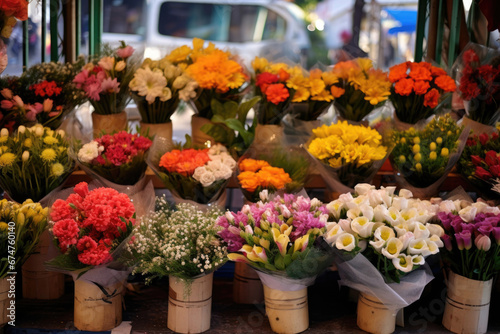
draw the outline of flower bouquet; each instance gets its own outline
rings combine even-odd
[[[219,140],[213,138],[209,126],[216,122],[218,128],[222,127],[223,131],[227,133],[232,132],[223,124],[223,120],[234,119],[234,115],[229,115],[224,112],[214,110],[214,102],[221,104],[226,110],[230,108],[234,111],[235,106],[241,103],[244,94],[249,86],[250,77],[246,69],[241,63],[236,55],[232,54],[228,51],[224,51],[215,47],[213,43],[208,43],[208,47],[204,47],[204,40],[194,37],[192,49],[187,44],[174,50],[167,56],[168,60],[186,68],[186,73],[198,83],[199,91],[196,97],[191,100],[195,111],[192,120],[192,137],[195,145],[204,145],[208,140],[213,144]],[[242,125],[246,120],[238,117]],[[235,102],[230,104],[227,102]]]
[[[147,284],[155,278],[169,277],[169,295],[168,328],[179,333],[200,333],[210,329],[210,321],[213,272],[227,260],[227,248],[221,241],[217,234],[222,228],[215,224],[216,220],[222,213],[218,208],[211,208],[207,211],[201,211],[191,204],[181,203],[175,208],[170,208],[164,197],[157,199],[157,211],[141,218],[141,222],[134,233],[135,239],[130,245],[136,263],[133,273],[140,273],[145,276]]]
[[[239,173],[237,177],[245,199],[249,202],[255,203],[262,199],[261,192],[265,190],[265,195],[270,195],[276,192],[297,193],[303,190],[309,168],[309,163],[306,157],[296,150],[292,149],[286,150],[282,149],[276,151],[272,154],[267,155],[257,154],[253,159],[251,154],[245,155],[240,160],[238,164]]]
[[[121,185],[133,185],[137,183],[144,177],[147,166],[145,156],[153,142],[146,137],[121,131],[112,135],[107,134],[95,139],[84,145],[78,150],[77,159],[80,163],[82,168],[89,174],[99,176],[113,183]]]
[[[118,260],[132,232],[135,221],[135,212],[134,205],[128,196],[110,188],[97,188],[89,190],[87,183],[83,182],[76,185],[69,196],[64,199],[57,199],[52,205],[50,215],[50,230],[61,253],[46,264],[51,268],[71,274],[75,281],[75,304],[74,323],[79,330],[98,331],[110,330],[115,327],[121,322],[122,314],[122,297],[123,281],[129,274],[128,268],[121,265]]]
[[[482,202],[462,204],[448,201],[440,206],[440,211],[437,215],[446,233],[441,236],[444,243],[443,258],[449,270],[447,284],[448,288],[443,321],[443,325],[449,330],[455,333],[487,333],[489,306],[493,279],[500,270],[500,210],[496,207],[490,207]]]
[[[418,197],[429,197],[436,193],[438,188],[460,157],[470,130],[461,126],[457,126],[456,122],[448,115],[435,118],[422,129],[418,130],[411,128],[405,131],[395,131],[392,135],[392,142],[395,145],[390,156],[390,160],[393,167],[396,172],[396,180],[401,187],[411,189],[414,193],[418,193]]]
[[[446,102],[445,93],[455,92],[456,86],[455,82],[443,69],[433,66],[429,63],[425,62],[405,62],[394,66],[389,69],[389,81],[394,84],[391,88],[391,93],[389,97],[395,109],[395,116],[399,122],[395,125],[399,129],[408,128],[410,125],[399,124],[402,123],[416,124],[419,120],[424,120],[435,114],[438,109]]]
[[[54,190],[61,186],[73,170],[74,163],[68,155],[69,144],[65,137],[64,131],[60,130],[56,131],[37,125],[30,128],[20,126],[15,134],[10,135],[6,127],[0,131],[0,186],[6,191],[10,198],[18,202],[22,202],[28,198],[38,202]]]
[[[137,69],[129,85],[131,93],[141,116],[141,133],[150,135],[151,136],[157,134],[163,137],[172,139],[172,128],[171,117],[177,109],[180,101],[187,102],[196,96],[197,82],[187,75],[182,67],[173,64],[165,57],[158,61],[154,61],[148,58],[142,63],[141,67]]]
[[[206,205],[214,205],[224,208],[226,199],[225,189],[231,177],[236,166],[236,162],[222,145],[217,144],[209,148],[200,149],[190,148],[192,146],[189,140],[183,146],[173,149],[160,140],[156,139],[155,140],[148,159],[148,164],[163,182],[173,195],[176,203],[187,202],[195,204],[199,207]]]
[[[266,302],[266,309],[273,331],[280,333],[299,333],[307,329],[309,325],[307,306],[307,286],[313,284],[316,276],[330,265],[332,259],[330,254],[321,248],[317,237],[323,233],[328,217],[326,209],[318,199],[310,199],[285,193],[283,197],[277,196],[271,201],[267,203],[260,202],[250,205],[244,205],[241,211],[236,213],[228,212],[219,218],[217,223],[225,229],[218,233],[228,243],[229,259],[233,261],[247,263],[258,272],[260,278],[264,285],[264,291]]]
[[[466,47],[453,66],[453,72],[456,73],[456,78],[458,86],[458,93],[464,101],[467,117],[467,121],[473,121],[484,125],[495,126],[496,122],[500,120],[500,109],[499,105],[500,99],[500,53],[496,50],[479,45],[470,43]]]
[[[354,196],[349,193],[343,194],[336,200],[328,204],[327,208],[335,221],[327,224],[324,238],[336,251],[336,262],[341,279],[340,284],[346,285],[361,292],[358,303],[358,327],[372,333],[393,333],[395,326],[395,317],[398,309],[409,305],[419,298],[426,284],[431,280],[430,269],[416,270],[425,264],[425,257],[438,253],[443,244],[440,238],[444,233],[442,228],[436,224],[432,224],[430,220],[435,214],[438,205],[433,205],[428,201],[413,199],[410,191],[401,188],[399,196],[394,194],[395,187],[377,189],[369,184],[358,184],[355,188]],[[377,305],[374,309],[369,305]]]
[[[312,129],[320,125],[318,118],[329,108],[333,99],[331,89],[338,80],[336,76],[330,72],[324,72],[319,69],[312,69],[307,76],[298,74],[286,84],[294,88],[295,92],[291,101],[291,107],[290,114],[285,115],[283,119],[285,139],[289,145],[299,145],[305,143],[312,133]]]
[[[0,300],[0,307],[2,311],[0,319],[0,326],[3,326],[11,320],[13,325],[15,318],[7,314],[7,310],[10,305],[12,286],[15,286],[16,277],[15,273],[21,270],[21,266],[25,262],[29,255],[35,251],[40,237],[46,227],[47,217],[47,209],[29,199],[21,204],[8,201],[4,198],[0,203],[0,255],[2,264],[0,267],[0,292],[2,296]]]
[[[334,106],[339,116],[344,120],[356,122],[360,122],[376,108],[381,106],[387,99],[390,93],[391,82],[387,79],[387,74],[381,70],[374,69],[371,59],[366,58],[357,58],[352,60],[336,63],[331,72],[336,79],[330,90],[334,100]]]
[[[82,103],[84,98],[84,94],[78,90],[72,80],[81,69],[84,60],[81,56],[75,63],[47,63],[37,64],[28,68],[20,77],[13,77],[9,78],[0,84],[1,88],[6,87],[2,92],[2,96],[1,107],[3,110],[4,117],[2,121],[6,126],[13,121],[25,125],[30,122],[36,122],[54,130],[60,127],[64,119],[74,108]]]
[[[307,149],[309,153],[315,158],[316,164],[320,170],[325,181],[332,191],[341,192],[350,192],[356,184],[370,181],[381,167],[388,155],[388,147],[382,145],[382,137],[376,130],[360,125],[354,125],[350,124],[346,121],[342,121],[338,123],[329,125],[323,125],[319,128],[313,129],[313,138],[308,142]]]
[[[457,163],[457,169],[461,175],[469,181],[473,185],[478,188],[481,194],[489,198],[493,199],[499,196],[491,190],[496,183],[496,179],[500,178],[500,139],[498,133],[492,133],[491,136],[485,133],[481,133],[483,134],[470,136],[467,140],[462,154]]]
[[[95,138],[103,131],[106,133],[123,130],[127,127],[127,117],[124,110],[130,99],[129,84],[132,79],[135,72],[135,65],[131,57],[134,51],[134,49],[123,42],[121,46],[114,50],[104,50],[102,58],[94,59],[83,67],[83,70],[76,75],[72,82],[83,92],[94,109],[92,116],[94,131]]]

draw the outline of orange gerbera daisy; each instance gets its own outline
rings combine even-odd
[[[439,92],[434,88],[433,87],[424,97],[424,106],[431,107],[429,108],[434,108],[438,105],[438,101],[440,96]]]
[[[409,63],[406,62],[392,66],[389,70],[389,80],[393,83],[407,77],[408,64]]]
[[[268,86],[265,93],[268,101],[276,105],[282,102],[286,101],[286,99],[290,96],[289,92],[284,85],[285,84],[278,83],[276,84],[272,84]]]
[[[413,90],[414,85],[414,81],[415,80],[403,78],[405,79],[402,79],[397,82],[396,83],[394,87],[396,93],[403,96],[407,96],[411,94]]]

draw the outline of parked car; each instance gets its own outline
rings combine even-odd
[[[110,29],[117,26],[109,23],[110,30],[104,27],[103,42],[115,42],[119,40],[124,40],[137,47],[143,46],[145,57],[156,59],[160,58],[178,46],[191,44],[194,37],[214,42],[218,47],[229,50],[240,55],[247,64],[256,56],[265,57],[274,60],[286,57],[292,61],[305,64],[311,48],[311,44],[304,19],[305,15],[301,8],[290,2],[279,0],[274,1],[264,0],[244,0],[229,2],[225,0],[149,0],[144,2],[142,17],[144,21],[139,34],[119,33]],[[123,16],[117,16],[113,14],[111,9],[104,7],[104,14],[115,20],[123,20]]]

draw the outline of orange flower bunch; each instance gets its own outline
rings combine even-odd
[[[456,87],[455,81],[441,68],[433,66],[427,62],[405,62],[389,68],[389,79],[392,84],[390,99],[394,105],[397,117],[404,122],[413,124],[432,115],[438,105],[443,94],[455,91]]]
[[[243,189],[253,194],[257,189],[260,193],[261,190],[268,189],[274,191],[284,188],[288,183],[293,182],[289,174],[282,168],[272,167],[266,160],[244,159],[239,163],[240,174],[238,175],[238,179]]]
[[[214,116],[211,107],[211,101],[215,99],[222,103],[229,101],[241,102],[242,94],[249,84],[250,78],[245,67],[237,61],[237,57],[229,52],[216,48],[213,43],[209,43],[205,49],[204,44],[204,40],[197,38],[193,38],[193,48],[186,45],[179,47],[166,56],[167,60],[186,70],[186,73],[196,81],[201,89],[200,93],[195,101],[196,110],[199,116],[210,119]]]
[[[334,98],[334,102],[340,115],[345,119],[359,122],[375,108],[388,99],[391,85],[386,73],[381,70],[373,68],[373,64],[371,60],[367,58],[358,58],[351,60],[337,63],[333,68],[331,73],[336,80],[329,90]]]
[[[195,149],[186,149],[181,151],[176,149],[166,153],[160,158],[159,166],[171,173],[178,173],[184,176],[192,176],[196,168],[203,166],[210,160],[208,153],[208,149],[203,149],[199,150]]]

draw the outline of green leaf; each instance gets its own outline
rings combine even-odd
[[[214,99],[212,99],[211,104],[211,106],[213,114],[222,117],[222,119],[226,119],[235,118],[237,114],[238,108],[238,103],[233,101],[229,101],[222,104],[218,100]]]
[[[238,108],[237,115],[238,113],[238,120],[239,120],[241,124],[245,124],[246,118],[249,111],[260,99],[260,96],[256,96],[251,99],[240,104]]]
[[[285,268],[285,264],[283,256],[280,255],[282,254],[277,254],[274,260],[274,264],[277,270],[284,270]]]
[[[201,127],[201,131],[210,136],[214,138],[215,141],[223,144],[226,145],[230,144],[231,132],[230,130],[228,134],[228,129],[222,125],[216,124],[205,124]]]
[[[239,120],[235,119],[227,119],[229,120],[225,120],[225,124],[231,129],[238,132],[238,134],[242,137],[244,142],[247,147],[252,143],[254,137],[254,133],[251,132],[246,129],[245,129],[244,125],[239,122]]]

